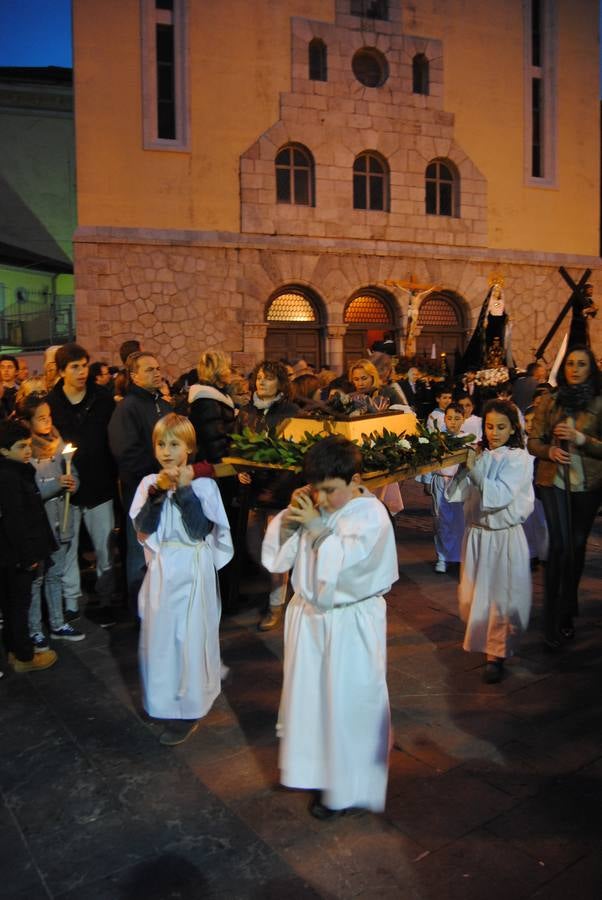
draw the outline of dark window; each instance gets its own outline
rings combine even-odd
[[[541,0],[531,0],[531,31],[532,53],[532,65],[539,68],[542,64],[542,15]]]
[[[276,157],[275,163],[276,179],[276,192],[277,202],[314,206],[314,164],[310,153],[305,148],[294,146],[287,146],[280,150]]]
[[[542,116],[543,112],[542,107],[542,80],[539,78],[532,78],[532,169],[531,173],[533,177],[542,177]]]
[[[432,215],[452,216],[457,214],[458,200],[458,181],[449,165],[440,161],[436,161],[429,164],[426,170],[425,187],[425,209],[427,214]]]
[[[354,55],[352,61],[352,70],[357,80],[366,87],[378,87],[384,84],[388,77],[388,68],[386,60],[383,54],[374,48],[364,48],[357,51]]]
[[[383,20],[388,20],[388,0],[351,0],[350,9],[351,14],[368,18]]]
[[[173,24],[156,24],[157,90],[157,119],[158,137],[165,139],[175,139],[176,135],[175,75],[174,32]]]
[[[315,38],[308,44],[308,50],[309,76],[310,80],[323,81],[327,81],[327,46],[321,39]]]
[[[380,210],[387,210],[389,189],[388,182],[388,171],[385,163],[379,157],[367,151],[356,158],[353,168],[353,205],[355,209]]]
[[[412,64],[413,76],[413,93],[425,95],[429,95],[429,64],[428,60],[424,54],[421,53],[414,56]]]
[[[174,4],[174,0],[155,0],[155,8],[158,9],[173,11]]]

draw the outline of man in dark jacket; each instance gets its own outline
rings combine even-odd
[[[13,419],[0,422],[0,608],[3,615],[2,642],[15,672],[22,673],[49,668],[58,658],[53,650],[45,650],[34,654],[34,646],[29,634],[28,618],[33,580],[43,568],[47,559],[57,547],[35,479],[35,470],[31,463],[31,434],[28,428]]]
[[[173,411],[171,407],[162,397],[160,389],[162,379],[160,367],[156,358],[147,352],[139,351],[130,354],[127,359],[129,382],[127,394],[116,406],[109,425],[109,435],[110,447],[118,466],[122,500],[126,522],[126,575],[130,608],[132,612],[137,612],[137,598],[146,568],[143,550],[137,539],[129,511],[136,490],[143,477],[159,470],[154,454],[152,442],[153,428],[159,419]]]
[[[60,347],[56,354],[56,363],[60,378],[48,396],[53,422],[65,442],[69,442],[77,448],[73,460],[80,476],[80,487],[73,497],[75,538],[67,552],[63,582],[67,622],[77,618],[81,586],[78,562],[78,538],[82,516],[95,549],[97,574],[96,591],[100,601],[100,609],[90,617],[104,628],[115,624],[115,616],[111,606],[114,590],[114,576],[111,546],[111,536],[114,526],[113,500],[115,487],[115,469],[108,443],[108,426],[114,407],[114,401],[108,393],[94,385],[87,384],[89,356],[86,350],[74,342]]]

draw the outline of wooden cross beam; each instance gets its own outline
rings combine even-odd
[[[570,296],[543,340],[535,352],[536,359],[542,358],[548,346],[566,315],[572,307],[575,300],[582,295],[583,289],[591,274],[592,270],[588,268],[582,275],[578,283],[575,282],[564,267],[560,267],[558,271],[572,290],[572,292]]]

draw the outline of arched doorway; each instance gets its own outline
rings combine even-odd
[[[265,315],[268,326],[265,341],[265,358],[270,360],[303,358],[317,370],[322,367],[323,355],[323,307],[318,298],[306,288],[291,286],[279,290],[268,302]]]
[[[417,355],[432,358],[433,352],[438,359],[441,353],[446,353],[449,369],[453,372],[456,359],[465,349],[467,330],[467,320],[464,302],[451,291],[442,291],[429,295],[420,305],[418,317],[418,333],[416,345]]]
[[[398,325],[395,305],[393,300],[379,291],[366,289],[354,296],[348,303],[345,309],[344,320],[347,327],[345,335],[343,349],[345,370],[350,363],[366,355],[366,351],[376,342],[383,341],[387,336],[392,336],[397,348],[398,340]]]

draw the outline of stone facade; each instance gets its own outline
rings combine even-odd
[[[98,229],[81,229],[75,246],[78,277],[78,338],[96,358],[114,358],[122,340],[140,336],[145,348],[157,353],[170,377],[192,366],[201,350],[214,346],[232,352],[234,361],[245,369],[262,356],[267,329],[266,306],[271,296],[291,285],[304,287],[321,301],[324,362],[337,368],[343,361],[344,311],[348,300],[360,290],[371,289],[393,300],[402,334],[407,312],[407,294],[385,283],[412,274],[421,283],[440,283],[466,304],[466,317],[472,328],[494,272],[503,274],[506,300],[513,325],[513,346],[518,364],[526,364],[568,296],[568,288],[556,270],[565,264],[577,280],[584,267],[596,267],[591,279],[597,292],[602,291],[602,271],[599,260],[547,256],[543,259],[528,258],[526,254],[480,251],[467,258],[463,252],[376,242],[339,241],[329,247],[301,238],[248,238],[209,234],[188,239],[162,233],[120,232]],[[597,319],[592,326],[593,340],[602,342]],[[551,359],[563,333],[561,329],[546,357]]]
[[[482,175],[453,137],[454,115],[442,109],[443,83],[443,48],[440,41],[398,34],[395,19],[386,22],[349,16],[340,11],[334,24],[295,18],[292,23],[292,91],[281,95],[280,118],[241,158],[241,210],[242,232],[417,242],[470,247],[487,245],[487,185]],[[315,165],[315,206],[276,203],[274,163],[278,150],[288,144],[301,144],[312,154]],[[352,170],[354,159],[363,151],[375,151],[389,167],[390,190],[388,211],[353,209]],[[434,159],[443,159],[457,176],[460,193],[458,215],[442,216],[425,214],[425,169]],[[389,71],[385,84],[376,89],[362,85],[352,73],[353,54],[365,48],[383,53]],[[318,37],[327,47],[328,81],[310,80],[308,70],[308,43]],[[412,93],[412,59],[423,53],[429,62],[429,95]],[[400,12],[398,5],[391,3],[391,17]],[[337,4],[344,10],[349,3]]]

